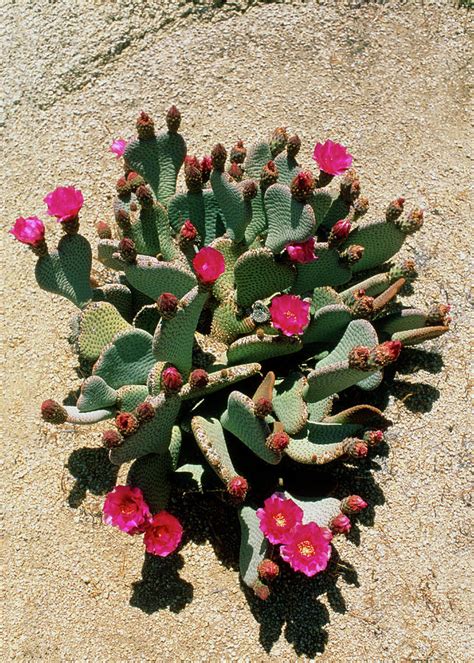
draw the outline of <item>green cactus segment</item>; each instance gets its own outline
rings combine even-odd
[[[340,220],[345,219],[348,215],[350,211],[350,205],[346,202],[339,196],[332,199],[331,204],[326,212],[322,221],[322,225],[326,230],[330,230],[335,223]],[[357,242],[351,242],[354,243],[359,243]]]
[[[206,474],[207,467],[202,463],[187,463],[177,468],[173,477],[175,485],[187,492],[192,491],[204,491],[204,478]]]
[[[301,167],[294,157],[288,155],[286,151],[284,151],[277,156],[274,160],[278,170],[278,183],[289,186],[296,175],[301,171]]]
[[[306,429],[301,432],[300,436],[292,438],[285,452],[292,460],[304,464],[325,464],[343,456],[346,454],[346,439],[353,436],[358,432],[362,430],[362,426],[355,424],[341,424],[321,423],[308,422]]]
[[[128,264],[122,261],[122,268],[126,275],[127,279],[131,285],[155,301],[163,292],[170,292],[176,295],[177,297],[181,297],[192,288],[196,285],[196,278],[184,266],[177,262],[170,262],[160,261],[153,257],[139,255],[135,264]]]
[[[438,337],[449,331],[449,327],[445,326],[433,326],[429,327],[396,332],[391,336],[392,340],[397,340],[401,341],[403,345],[408,346],[416,345]]]
[[[234,300],[229,297],[217,306],[213,313],[211,336],[221,342],[227,344],[231,343],[242,334],[248,334],[254,330],[256,325],[249,316],[243,317]]]
[[[153,335],[159,322],[161,317],[155,304],[151,304],[144,306],[138,311],[133,320],[133,326],[144,330]]]
[[[93,302],[104,301],[113,305],[119,312],[121,316],[127,320],[131,319],[132,311],[132,302],[133,298],[130,289],[125,285],[118,283],[110,283],[93,289]]]
[[[375,297],[384,292],[390,287],[391,283],[390,277],[388,272],[376,274],[366,279],[351,286],[347,289],[339,293],[344,302],[348,305],[352,305],[355,301],[354,296],[354,292],[361,289],[364,290],[367,296]]]
[[[79,331],[76,343],[78,353],[81,359],[88,361],[96,361],[105,347],[109,344],[118,333],[131,329],[131,327],[122,317],[117,310],[112,304],[105,302],[100,302],[87,305],[81,312],[79,322]]]
[[[101,355],[94,366],[93,374],[101,377],[112,387],[116,389],[122,386],[132,384],[140,385],[146,384],[148,374],[155,362],[152,350],[153,337],[143,330],[132,328],[116,335],[111,344],[105,347]]]
[[[88,412],[82,412],[75,406],[63,406],[68,415],[67,423],[82,425],[89,425],[97,423],[101,421],[109,419],[113,417],[115,413],[115,409],[101,409]]]
[[[229,365],[251,362],[260,362],[272,358],[289,354],[295,353],[303,348],[303,344],[301,340],[296,338],[289,339],[278,335],[266,335],[261,339],[256,335],[250,335],[238,339],[231,344],[228,350],[227,355]]]
[[[245,241],[248,246],[252,245],[256,238],[266,234],[268,224],[264,204],[264,196],[261,189],[259,188],[255,197],[251,200],[252,214],[252,218],[245,231]]]
[[[220,301],[222,301],[230,296],[234,297],[234,268],[237,261],[244,251],[244,247],[235,243],[231,240],[225,237],[217,238],[212,244],[212,247],[223,254],[225,265],[225,271],[217,280],[214,284],[212,291],[214,296]]]
[[[169,200],[175,193],[177,176],[186,156],[186,143],[180,134],[167,132],[162,132],[155,137],[144,140],[135,140],[129,143],[125,151],[124,158],[133,170],[139,173],[150,185],[157,198],[162,204],[167,205]]]
[[[222,415],[221,420],[222,426],[240,440],[260,458],[264,461],[271,464],[276,464],[280,461],[280,457],[268,448],[265,443],[266,439],[270,434],[270,430],[267,424],[262,420],[256,417],[254,409],[254,403],[250,398],[238,391],[234,391],[229,395],[227,409]]]
[[[86,379],[81,386],[81,392],[77,404],[77,408],[82,412],[90,412],[96,410],[115,406],[117,399],[117,392],[113,389],[99,376],[93,375]]]
[[[272,160],[272,155],[268,142],[263,141],[249,147],[245,163],[245,171],[248,176],[259,181],[262,169],[268,162]]]
[[[246,251],[236,262],[234,272],[237,304],[246,307],[250,306],[257,300],[266,298],[276,293],[284,291],[292,286],[295,276],[295,270],[290,266],[275,262],[272,250],[265,248]]]
[[[133,412],[137,406],[147,398],[148,394],[148,389],[146,385],[127,385],[117,389],[117,408],[124,412]]]
[[[390,335],[397,333],[426,327],[427,315],[422,311],[418,309],[403,309],[399,313],[385,317],[379,321],[379,329],[383,332]]]
[[[226,356],[227,348],[226,344],[218,341],[210,336],[204,335],[197,332],[195,334],[195,343],[193,349],[193,366],[196,368],[204,368],[206,369],[212,365],[222,365],[227,364],[227,360]]]
[[[139,219],[132,224],[129,231],[123,234],[134,240],[136,250],[140,254],[155,256],[160,252],[165,260],[175,260],[178,256],[178,252],[172,240],[166,209],[158,203],[152,206],[142,206],[140,212]]]
[[[258,574],[258,566],[265,557],[267,549],[267,542],[259,526],[260,522],[256,514],[256,509],[250,506],[242,506],[239,512],[239,518],[241,530],[241,538],[239,560],[240,574],[244,583],[252,589],[259,579]]]
[[[302,497],[296,497],[287,493],[286,496],[292,499],[303,511],[303,523],[306,524],[310,522],[314,522],[321,527],[329,527],[331,520],[341,512],[340,507],[340,500],[333,498],[326,498],[318,500],[314,500],[314,498]]]
[[[169,449],[171,456],[172,470],[175,471],[179,465],[179,461],[182,445],[182,435],[180,427],[176,425],[172,427],[171,439]]]
[[[249,201],[244,200],[243,194],[241,188],[231,180],[227,173],[213,170],[211,174],[210,181],[214,195],[222,211],[227,234],[230,239],[238,243],[244,239],[245,234],[245,230],[251,219],[252,211],[252,207]]]
[[[321,190],[317,190],[308,201],[311,206],[312,206],[316,221],[317,228],[322,224],[332,205],[334,200],[334,196],[332,196],[329,192]]]
[[[342,335],[347,326],[352,321],[352,312],[347,306],[335,304],[323,307],[317,310],[303,336],[303,343],[336,342]]]
[[[339,294],[336,290],[328,286],[315,288],[313,292],[311,305],[315,312],[324,307],[336,304],[342,304],[343,302]]]
[[[360,424],[364,426],[370,425],[384,428],[388,427],[389,422],[378,408],[368,405],[357,405],[330,416],[324,417],[324,423],[355,424]]]
[[[111,239],[104,239],[98,241],[98,260],[109,269],[117,271],[122,271],[124,266],[122,260],[116,255],[119,250],[119,242]]]
[[[173,470],[171,459],[171,454],[168,452],[164,454],[151,454],[142,457],[134,461],[129,470],[127,477],[127,483],[132,486],[140,488],[152,514],[154,514],[166,508],[169,499],[171,488],[170,476]]]
[[[307,402],[308,416],[308,420],[312,422],[318,422],[322,420],[326,420],[328,416],[331,411],[333,402],[333,397],[327,397],[323,399],[318,401],[312,402],[311,401]]]
[[[369,372],[350,368],[347,360],[334,363],[320,368],[319,366],[308,374],[308,386],[304,396],[306,401],[318,401],[364,381],[368,377]]]
[[[110,459],[112,463],[119,465],[151,453],[164,454],[168,451],[171,442],[172,430],[180,408],[181,402],[177,396],[171,397],[161,394],[156,397],[147,399],[155,409],[155,415],[149,422],[141,423],[136,433],[126,437],[121,445],[111,450]]]
[[[337,345],[328,356],[318,362],[317,368],[328,366],[340,361],[345,361],[353,348],[357,346],[365,346],[370,348],[378,344],[378,335],[369,321],[357,319],[350,322],[343,336]]]
[[[281,252],[287,244],[305,241],[311,236],[315,229],[315,219],[313,211],[310,205],[299,202],[292,197],[289,187],[277,183],[268,188],[264,198],[268,224],[268,233],[265,245],[275,253]]]
[[[259,363],[251,363],[227,368],[210,374],[208,383],[205,387],[199,388],[193,388],[188,384],[184,385],[180,392],[180,397],[184,400],[195,398],[201,398],[206,396],[259,373],[261,367]]]
[[[208,297],[208,292],[196,286],[180,300],[179,307],[174,317],[170,319],[161,319],[153,338],[153,353],[156,361],[166,361],[173,365],[186,377],[192,367],[192,354],[194,342],[194,335],[202,309]]]
[[[209,464],[225,485],[234,477],[239,474],[234,467],[229,454],[222,426],[218,420],[213,418],[207,419],[196,415],[191,421],[191,425],[194,436],[198,445]]]
[[[377,221],[362,225],[352,231],[347,239],[340,249],[343,250],[353,243],[364,247],[364,253],[361,259],[352,266],[352,271],[355,273],[373,268],[390,259],[399,251],[404,242],[406,235],[392,223],[384,221]]]
[[[171,199],[168,210],[169,223],[177,234],[185,221],[189,219],[199,232],[199,247],[207,246],[217,237],[221,235],[225,232],[225,226],[223,225],[222,214],[213,192],[209,190],[204,190],[200,192],[190,192],[177,194]]]
[[[306,379],[299,373],[292,373],[283,380],[277,380],[273,392],[273,398],[272,400],[273,410],[278,420],[283,423],[285,431],[290,435],[296,435],[305,425],[308,418],[308,411],[307,406],[303,398],[303,393],[306,383]]]
[[[64,235],[59,242],[57,249],[39,258],[36,265],[35,274],[38,285],[45,290],[62,296],[68,299],[77,306],[81,308],[92,299],[93,293],[90,284],[90,274],[92,263],[92,251],[89,243],[82,235]]]
[[[311,292],[317,287],[330,285],[333,286],[341,285],[351,279],[352,273],[350,268],[339,260],[339,254],[335,249],[329,248],[327,244],[323,243],[316,243],[314,252],[317,258],[314,262],[297,265],[297,276],[293,287],[292,292],[296,294],[302,294]]]

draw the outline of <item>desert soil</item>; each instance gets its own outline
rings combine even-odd
[[[92,240],[96,220],[109,219],[119,166],[107,150],[112,138],[132,136],[135,116],[143,108],[159,119],[171,102],[180,105],[189,153],[204,154],[218,140],[229,146],[240,136],[249,142],[283,124],[301,135],[308,166],[311,146],[328,136],[349,146],[371,204],[369,219],[381,214],[388,201],[399,195],[427,210],[423,231],[409,238],[402,255],[414,257],[421,269],[413,303],[441,301],[453,307],[451,333],[424,346],[425,351],[411,351],[397,374],[386,411],[395,423],[389,434],[390,452],[374,460],[373,484],[355,486],[371,503],[371,511],[348,540],[339,537],[340,573],[329,589],[317,588],[305,600],[289,602],[285,619],[265,615],[242,593],[237,572],[219,562],[209,544],[188,543],[164,576],[156,564],[144,568],[141,542],[100,524],[104,476],[83,477],[92,489],[83,494],[68,471],[78,450],[100,446],[100,429],[52,428],[38,418],[39,404],[48,396],[60,400],[80,384],[67,340],[72,304],[36,288],[33,255],[2,231],[3,383],[4,590],[5,594],[3,660],[62,661],[289,661],[314,658],[325,661],[468,661],[474,658],[469,632],[472,577],[470,546],[469,448],[473,422],[468,415],[468,341],[469,245],[472,235],[469,183],[472,163],[468,133],[470,12],[450,2],[230,2],[57,1],[2,2],[2,46],[6,96],[1,119],[4,169],[1,222],[5,231],[18,215],[44,215],[43,196],[58,185],[75,184],[84,192],[82,231]],[[60,236],[54,221],[47,220],[48,236]]]

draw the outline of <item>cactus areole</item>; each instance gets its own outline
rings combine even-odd
[[[302,169],[297,159],[303,151],[300,138],[281,127],[257,144],[248,146],[237,136],[233,146],[209,145],[208,156],[188,155],[180,129],[181,113],[173,105],[161,123],[142,111],[137,122],[137,140],[113,140],[111,150],[123,167],[112,217],[100,224],[96,257],[105,266],[103,282],[90,281],[93,250],[79,227],[93,228],[98,219],[87,218],[92,205],[75,186],[59,186],[45,196],[45,213],[57,219],[63,235],[56,248],[41,219],[26,214],[13,222],[12,235],[35,254],[37,283],[45,290],[65,297],[78,307],[71,340],[85,378],[75,405],[61,405],[46,393],[41,412],[48,425],[98,424],[113,465],[130,464],[126,485],[116,486],[105,499],[104,521],[142,539],[147,553],[162,556],[175,554],[185,533],[169,498],[184,491],[222,491],[222,499],[238,511],[241,528],[240,569],[243,582],[265,601],[279,584],[270,584],[281,568],[311,576],[326,571],[336,535],[349,532],[357,513],[368,506],[363,497],[346,493],[330,497],[321,496],[319,476],[329,476],[340,467],[369,463],[388,423],[380,410],[364,403],[364,393],[378,388],[389,365],[396,363],[403,348],[440,336],[449,329],[448,307],[433,302],[427,313],[406,303],[407,288],[416,276],[414,262],[393,260],[407,236],[423,224],[422,210],[404,210],[405,198],[397,197],[379,215],[360,194],[361,185],[346,147],[333,141],[315,142],[312,170]],[[338,406],[337,395],[350,388],[351,407]],[[182,168],[186,190],[176,192],[176,181]]]

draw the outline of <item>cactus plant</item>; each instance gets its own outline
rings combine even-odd
[[[130,533],[144,533],[147,550],[157,555],[170,555],[181,539],[180,525],[166,510],[171,490],[187,485],[204,492],[209,484],[209,465],[224,495],[238,509],[242,533],[240,560],[242,580],[264,600],[282,559],[307,576],[323,571],[329,558],[331,536],[350,530],[350,517],[367,505],[359,496],[323,496],[302,481],[299,495],[288,492],[287,477],[300,469],[358,462],[381,440],[387,421],[379,409],[359,402],[340,412],[335,405],[338,393],[355,386],[359,395],[379,387],[386,366],[396,361],[402,348],[444,334],[449,325],[448,308],[438,304],[425,312],[403,304],[403,291],[416,276],[414,262],[390,263],[408,235],[422,226],[423,214],[419,209],[403,216],[403,198],[389,204],[384,217],[365,222],[368,203],[360,194],[360,182],[346,148],[330,141],[316,146],[314,157],[321,171],[304,170],[297,160],[301,140],[279,127],[270,138],[246,149],[240,139],[230,152],[220,143],[203,160],[186,154],[186,144],[179,132],[181,113],[173,106],[166,115],[167,129],[156,135],[152,117],[142,112],[137,122],[138,138],[127,145],[116,140],[111,149],[123,159],[124,173],[118,181],[114,228],[102,222],[98,226],[98,257],[105,267],[108,281],[99,285],[90,283],[92,251],[88,241],[79,234],[79,212],[82,201],[70,186],[47,195],[48,210],[66,231],[56,250],[48,250],[42,222],[35,217],[18,219],[11,232],[37,254],[36,279],[42,289],[65,296],[78,307],[70,338],[85,378],[75,407],[45,400],[42,417],[50,423],[90,424],[109,419],[114,426],[102,434],[113,464],[132,463],[128,474],[129,490],[119,486],[107,499],[106,520]],[[176,193],[176,181],[182,166],[187,191]]]

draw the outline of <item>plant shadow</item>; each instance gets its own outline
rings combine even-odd
[[[178,554],[163,558],[146,553],[142,569],[142,579],[132,584],[133,589],[130,601],[130,605],[138,608],[147,614],[151,614],[160,610],[167,609],[175,613],[181,612],[193,599],[193,585],[180,577],[179,570],[183,567],[184,563],[182,556]]]
[[[103,495],[112,490],[116,483],[119,468],[111,463],[109,459],[107,450],[104,448],[95,448],[83,447],[72,452],[68,460],[67,467],[71,475],[76,479],[75,483],[68,496],[68,503],[71,508],[78,508],[82,503],[86,496],[88,491],[96,495]]]

